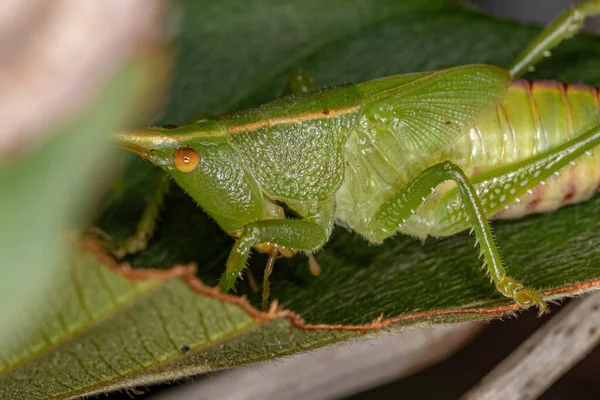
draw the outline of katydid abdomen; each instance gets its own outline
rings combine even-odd
[[[600,102],[598,89],[590,86],[565,84],[560,82],[518,80],[513,82],[503,102],[497,109],[496,114],[476,124],[469,134],[454,150],[463,155],[459,161],[469,168],[470,175],[517,162],[544,152],[590,129],[600,123]],[[578,202],[588,199],[595,193],[600,182],[600,151],[593,151],[591,155],[581,157],[575,162],[533,189],[498,213],[492,218],[517,218],[532,213],[550,211],[567,204]]]
[[[352,133],[346,145],[346,167],[344,183],[337,194],[336,215],[339,221],[374,241],[379,241],[390,235],[373,229],[372,218],[377,209],[415,174],[432,165],[448,160],[460,166],[475,183],[479,174],[490,174],[545,152],[598,125],[600,118],[599,89],[590,86],[565,84],[560,82],[515,80],[510,86],[502,101],[494,110],[478,120],[468,133],[452,146],[429,157],[414,156],[403,150],[393,133],[380,126],[373,130],[373,123]],[[501,205],[500,209],[488,213],[489,218],[517,218],[533,213],[554,210],[564,205],[589,199],[596,191],[600,183],[600,151],[596,150],[577,159],[574,165],[570,165],[520,195],[515,189],[499,192],[495,199],[482,198],[483,205]],[[452,202],[442,200],[456,184],[450,181],[437,187],[428,199],[398,230],[405,233],[421,237],[450,235],[469,227],[468,223],[447,225],[439,222],[440,209]],[[454,204],[461,201],[454,198]]]

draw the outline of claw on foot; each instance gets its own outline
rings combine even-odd
[[[527,288],[522,288],[517,291],[514,296],[514,299],[520,308],[526,309],[532,306],[536,306],[538,309],[538,317],[540,317],[544,314],[549,313],[549,310],[546,303],[543,299],[542,295],[538,292],[534,290]]]

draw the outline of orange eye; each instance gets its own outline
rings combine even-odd
[[[182,172],[190,172],[195,169],[199,162],[199,157],[198,153],[194,150],[190,148],[183,148],[176,151],[174,157],[174,164],[177,169]]]

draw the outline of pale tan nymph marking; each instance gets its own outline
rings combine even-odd
[[[209,131],[191,132],[177,135],[173,135],[169,134],[167,138],[180,142],[194,138],[207,137],[214,137],[225,136],[225,133],[221,130],[216,131]]]
[[[313,111],[297,115],[272,118],[267,118],[257,121],[241,125],[236,125],[228,127],[228,133],[233,134],[244,132],[253,131],[265,127],[281,124],[296,123],[327,118],[332,118],[341,115],[349,114],[360,110],[361,106],[358,105],[349,107],[334,109],[336,108],[326,108],[320,111]],[[225,136],[225,129],[221,129],[214,131],[208,131],[192,132],[180,134],[165,134],[161,132],[154,137],[154,146],[161,146],[165,141],[182,142],[193,138]]]
[[[257,121],[241,125],[233,126],[229,127],[228,131],[233,134],[243,132],[253,131],[265,127],[281,124],[296,123],[320,119],[336,117],[336,116],[348,114],[360,110],[360,105],[336,109],[331,109],[327,108],[320,111],[313,111],[297,115],[264,119],[264,120]]]

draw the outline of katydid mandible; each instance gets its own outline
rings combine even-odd
[[[510,277],[505,271],[487,219],[516,218],[531,213],[547,211],[592,197],[600,182],[600,98],[598,88],[556,82],[515,80],[550,53],[551,49],[580,30],[586,17],[600,13],[600,0],[585,3],[560,16],[537,37],[507,70],[487,65],[467,65],[434,72],[423,72],[392,76],[362,83],[315,91],[308,90],[310,85],[295,81],[296,93],[260,107],[215,120],[202,120],[183,127],[156,127],[117,134],[118,144],[160,167],[216,221],[222,229],[236,239],[220,281],[221,291],[229,292],[244,269],[252,247],[270,253],[264,281],[263,301],[268,297],[268,276],[278,255],[290,256],[299,251],[311,254],[325,246],[336,222],[355,231],[376,244],[400,232],[422,238],[448,236],[470,228],[475,234],[484,268],[500,293],[513,299],[522,309],[537,305],[540,315],[548,310],[542,295]],[[155,202],[150,204],[134,238],[122,244],[116,254],[122,255],[143,249],[155,225],[158,203],[162,200],[166,185],[160,185]],[[288,218],[285,209],[295,212],[295,219]]]

